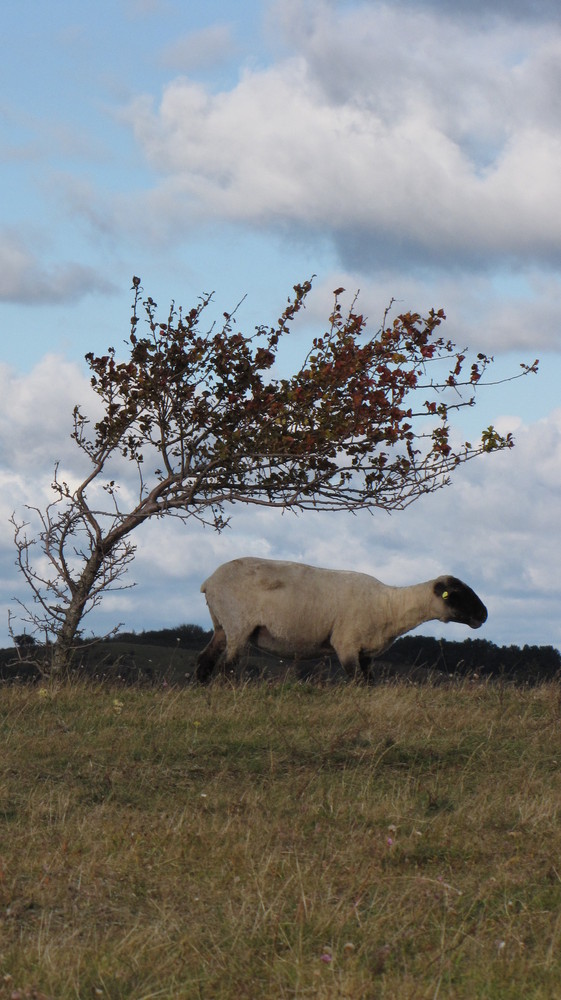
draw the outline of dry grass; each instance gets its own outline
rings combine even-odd
[[[559,688],[551,685],[532,690],[466,685],[460,688],[261,686],[233,687],[217,684],[208,691],[108,689],[77,685],[0,691],[0,998],[91,998],[265,1000],[312,997],[324,1000],[443,998],[535,1000],[558,997],[561,974],[561,714]]]

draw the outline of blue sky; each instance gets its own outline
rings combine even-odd
[[[90,627],[109,628],[116,618],[130,629],[208,620],[198,585],[219,561],[246,552],[361,569],[392,583],[415,582],[445,570],[466,577],[492,610],[484,635],[494,641],[561,644],[558,504],[561,487],[561,279],[561,14],[554,2],[481,3],[290,0],[238,4],[141,0],[44,4],[7,2],[3,7],[4,51],[0,71],[0,159],[3,195],[0,219],[0,432],[0,642],[5,642],[6,609],[13,594],[22,594],[13,564],[9,514],[46,498],[54,460],[73,464],[68,438],[72,405],[88,394],[84,354],[125,340],[130,312],[132,274],[165,309],[171,299],[188,306],[203,292],[215,290],[217,316],[247,294],[240,318],[248,327],[276,318],[295,282],[318,275],[295,355],[300,355],[306,333],[320,328],[329,312],[332,288],[361,289],[362,307],[376,327],[391,296],[403,310],[443,306],[452,340],[495,355],[498,375],[507,375],[523,360],[543,359],[539,376],[488,391],[462,426],[467,434],[493,421],[517,434],[516,451],[461,470],[451,488],[400,515],[371,518],[283,518],[236,510],[231,531],[220,537],[190,526],[154,524],[139,538],[133,590],[111,597]]]

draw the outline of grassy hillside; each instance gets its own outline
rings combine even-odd
[[[444,998],[507,1000],[558,998],[561,979],[561,736],[559,688],[553,685],[530,688],[470,684],[455,687],[262,685],[236,686],[217,682],[207,690],[167,687],[114,689],[77,684],[0,688],[0,997],[230,1000],[305,998],[352,1000]]]
[[[372,661],[371,676],[375,682],[391,679],[409,679],[417,683],[493,677],[524,684],[536,684],[561,678],[561,653],[551,646],[498,646],[486,640],[468,638],[460,642],[418,635],[405,635],[379,658]],[[137,633],[121,633],[110,640],[85,641],[77,647],[72,670],[74,675],[132,683],[170,683],[181,685],[190,679],[198,655],[213,634],[195,625],[181,625],[174,628]],[[335,656],[313,661],[282,660],[249,647],[234,671],[237,677],[250,678],[284,679],[289,670],[295,680],[343,680],[345,675]],[[41,659],[49,660],[49,651],[26,636],[27,644],[17,651],[14,647],[0,650],[0,681],[35,681],[41,677]]]

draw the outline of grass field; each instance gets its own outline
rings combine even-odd
[[[209,689],[111,688],[76,684],[0,690],[0,998],[202,998],[206,1000],[432,998],[560,998],[561,990],[561,702],[557,685],[532,688],[467,684],[458,687],[262,685],[233,686],[218,682]]]

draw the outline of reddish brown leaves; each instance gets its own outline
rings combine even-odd
[[[288,378],[269,378],[280,345],[311,291],[311,281],[297,285],[276,325],[246,336],[237,327],[236,313],[225,313],[221,330],[201,331],[201,322],[212,298],[206,295],[186,314],[172,306],[166,322],[156,320],[156,305],[150,297],[144,302],[146,333],[139,327],[140,282],[133,278],[135,294],[128,358],[119,362],[112,348],[103,356],[87,355],[94,387],[105,403],[105,415],[95,428],[96,438],[87,446],[101,457],[115,449],[137,462],[155,450],[161,485],[158,501],[164,508],[219,503],[236,498],[247,502],[335,508],[378,507],[394,509],[443,484],[451,468],[479,453],[511,446],[511,441],[489,428],[476,448],[466,444],[454,453],[449,441],[449,411],[473,404],[475,387],[492,360],[480,353],[464,376],[467,353],[438,334],[445,312],[431,310],[426,318],[417,313],[404,313],[376,333],[367,332],[367,318],[355,309],[356,298],[345,314],[339,297],[345,290],[338,287],[327,331],[315,338],[301,366]]]

